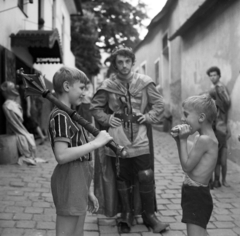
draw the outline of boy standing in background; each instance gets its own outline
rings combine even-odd
[[[83,236],[84,223],[89,200],[92,205],[92,212],[97,211],[99,206],[97,199],[91,190],[89,190],[92,178],[92,171],[89,162],[91,159],[90,152],[108,143],[113,138],[105,131],[101,131],[97,137],[93,141],[88,142],[85,129],[71,119],[69,115],[66,112],[55,107],[50,115],[49,130],[51,144],[56,160],[58,163],[51,178],[51,188],[57,216],[56,221],[56,236]],[[65,67],[61,67],[55,74],[53,78],[53,86],[58,99],[64,104],[69,107],[79,105],[84,97],[85,87],[88,81],[88,79],[84,73],[76,69]]]

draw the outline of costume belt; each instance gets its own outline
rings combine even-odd
[[[131,114],[129,115],[122,113],[117,114],[119,113],[115,114],[114,113],[114,117],[118,118],[125,122],[138,123],[140,123],[137,121],[141,116],[135,114]]]

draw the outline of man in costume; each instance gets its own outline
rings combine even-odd
[[[110,78],[103,81],[93,98],[90,109],[97,125],[108,130],[109,134],[113,137],[115,142],[125,147],[127,154],[127,158],[120,158],[119,162],[114,153],[108,147],[104,150],[99,150],[97,154],[100,158],[96,158],[95,169],[95,193],[100,203],[100,211],[98,212],[112,217],[121,211],[121,215],[118,224],[121,233],[129,233],[133,222],[134,215],[141,214],[144,223],[152,229],[156,233],[164,231],[169,225],[160,222],[154,213],[156,209],[155,200],[154,171],[154,161],[152,143],[152,135],[150,125],[159,123],[163,115],[164,109],[163,100],[156,87],[152,79],[146,75],[135,73],[132,70],[135,60],[135,56],[131,49],[124,46],[119,46],[112,52],[111,59],[111,66],[117,71]],[[116,160],[119,165],[111,165]]]

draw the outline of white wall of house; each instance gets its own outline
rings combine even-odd
[[[170,111],[173,117],[173,125],[180,122],[181,114],[181,104],[182,76],[184,76],[182,72],[181,38],[177,38],[172,41],[168,41],[168,38],[194,13],[205,0],[196,0],[192,1],[188,0],[175,0],[177,1],[168,0],[166,5],[169,5],[166,9],[168,10],[162,9],[161,13],[155,17],[155,21],[162,15],[163,17],[154,24],[150,25],[151,26],[148,34],[135,51],[137,60],[136,62],[135,69],[141,73],[141,65],[144,61],[147,66],[147,73],[156,83],[161,85],[163,89],[163,95],[165,102],[169,105]],[[158,60],[160,61],[159,74],[159,81],[157,81],[155,64]]]
[[[75,67],[75,58],[70,48],[71,42],[71,24],[70,13],[74,13],[74,4],[73,0],[69,1],[59,0],[42,0],[42,5],[41,16],[45,22],[43,30],[53,30],[54,27],[58,29],[61,41],[63,53],[63,64],[34,64],[33,67],[45,74],[48,80],[52,81],[53,74],[63,65],[71,67]],[[20,30],[38,30],[38,1],[33,1],[33,4],[27,3],[29,1],[25,1],[27,4],[24,5],[24,13],[18,6],[18,0],[7,0],[3,1],[0,1],[0,11],[7,10],[0,13],[0,30],[1,34],[0,41],[0,45],[1,45],[11,51],[30,66],[33,64],[32,58],[28,51],[21,47],[11,47],[11,40],[10,36],[12,33],[15,34]],[[57,13],[55,17],[53,17],[53,12]],[[56,4],[54,9],[53,4]],[[65,5],[69,3],[69,6]]]
[[[12,33],[16,34],[20,29],[25,30],[29,29],[36,30],[38,29],[38,14],[37,1],[33,1],[33,5],[29,3],[25,5],[26,7],[26,16],[18,6],[18,0],[12,0],[10,1],[0,1],[0,11],[4,11],[0,13],[0,30],[1,34],[0,41],[1,45],[10,50],[11,50],[11,42],[9,37]]]
[[[177,20],[179,23],[179,25],[183,25],[181,24],[185,23],[186,19],[188,19],[194,12],[198,10],[198,8],[207,0],[178,0],[178,7],[181,13],[181,14],[178,15],[178,19]]]
[[[75,67],[75,58],[72,52],[70,47],[71,45],[71,21],[68,6],[66,5],[66,1],[62,0],[45,0],[43,1],[42,12],[42,17],[45,21],[44,28],[44,30],[49,30],[49,25],[58,29],[61,40],[62,47],[63,53],[63,64],[34,64],[34,67],[42,72],[46,77],[49,81],[52,81],[53,76],[56,71],[63,65],[71,67]],[[53,19],[53,13],[56,12],[56,15]],[[53,4],[55,4],[54,8]]]
[[[175,2],[170,11],[159,21],[154,25],[156,26],[151,27],[148,34],[135,51],[136,59],[135,70],[138,70],[141,74],[141,65],[144,61],[146,64],[147,70],[147,75],[153,79],[155,83],[160,85],[163,89],[162,91],[165,102],[171,113],[179,113],[178,109],[180,84],[180,68],[179,58],[174,55],[176,48],[175,44],[171,44],[168,40],[168,38],[174,30],[178,28],[180,23],[178,19],[179,13],[179,8],[175,6],[177,6],[177,2]],[[159,62],[159,76],[156,75],[156,63]],[[172,70],[172,64],[174,64],[174,70]]]
[[[63,65],[75,67],[75,58],[70,48],[71,40],[71,28],[70,15],[77,12],[74,0],[41,0],[41,18],[43,18],[45,22],[43,28],[40,30],[52,30],[56,27],[58,30],[63,52],[63,64],[33,64],[33,60],[27,48],[21,47],[11,47],[11,41],[10,34],[17,34],[19,30],[39,30],[39,0],[34,0],[32,5],[28,0],[24,0],[25,3],[23,11],[18,7],[18,0],[0,0],[0,46],[5,48],[12,52],[30,67],[33,67],[41,72],[51,82],[55,72]],[[39,125],[46,131],[47,129],[47,118],[51,109],[51,105],[47,100],[43,104],[43,109]],[[1,112],[0,116],[4,116]],[[3,129],[1,132],[5,132]]]
[[[145,65],[146,67],[146,74],[151,77],[156,84],[160,84],[160,86],[164,86],[165,82],[163,78],[163,69],[162,42],[162,31],[160,31],[158,27],[152,34],[148,36],[148,40],[147,38],[144,43],[137,49],[135,53],[136,57],[136,62],[134,68],[134,70],[140,72],[138,73],[143,73],[142,66]],[[158,62],[159,68],[159,72],[157,77],[155,67]]]
[[[240,6],[240,1],[235,1],[226,8],[224,6],[217,11],[212,13],[211,18],[189,29],[187,33],[182,36],[182,99],[204,92],[209,90],[212,85],[206,73],[207,69],[212,66],[218,66],[221,71],[221,80],[227,87],[231,97],[231,107],[229,111],[228,124],[231,131],[231,136],[228,141],[229,157],[240,165],[240,157],[239,159],[240,147],[238,137],[240,133],[240,111],[239,107],[240,95],[240,76],[239,72],[240,50],[240,28],[239,24],[240,18],[239,12]]]
[[[11,48],[11,41],[10,36],[12,33],[15,34],[20,30],[29,30],[27,29],[38,30],[38,5],[37,1],[33,1],[33,4],[25,4],[24,13],[18,6],[18,0],[12,0],[10,1],[0,1],[0,15],[0,30],[1,34],[0,41],[0,45],[1,45],[9,50],[14,52],[17,56],[26,62],[27,64],[32,65],[32,60],[31,55],[21,48]]]

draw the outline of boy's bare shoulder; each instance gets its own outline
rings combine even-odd
[[[208,142],[209,141],[208,136],[204,135],[197,135],[195,138],[195,143],[198,145],[204,146],[205,147]]]
[[[214,147],[218,148],[216,147],[218,147],[218,142],[216,138],[217,137],[212,137],[208,135],[199,135],[197,140],[199,144],[203,146],[207,149]]]

